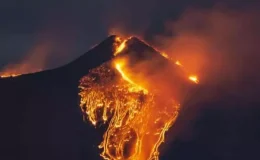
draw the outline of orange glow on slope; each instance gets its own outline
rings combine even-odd
[[[183,65],[179,62],[181,61],[176,61],[175,64],[179,66],[181,66]]]
[[[122,68],[123,68],[124,64],[124,63],[121,59],[121,61],[119,60],[115,62],[115,67],[121,75],[123,79],[132,84],[133,84],[134,87],[129,89],[131,90],[129,91],[144,91],[145,94],[148,94],[148,90],[147,90],[134,82],[126,75],[128,74],[124,72]]]
[[[159,52],[161,55],[167,59],[169,59],[169,56],[164,52]]]
[[[115,53],[115,56],[119,53],[124,49],[126,45],[124,44],[128,41],[124,40],[117,49]]]
[[[193,75],[191,76],[189,76],[188,79],[197,84],[199,83],[198,77]],[[171,61],[174,61],[164,52],[160,52],[161,55],[167,59]],[[181,62],[177,60],[175,63],[177,65],[181,67],[182,67],[182,68],[186,73],[187,71],[181,63]]]
[[[157,160],[159,159],[159,153],[158,148],[164,141],[165,137],[165,133],[174,123],[178,115],[179,104],[171,98],[158,95],[147,91],[128,77],[125,72],[120,63],[115,62],[116,66],[109,64],[104,64],[101,66],[90,71],[90,74],[82,78],[80,86],[81,90],[80,94],[81,98],[81,109],[86,115],[89,121],[94,125],[108,122],[108,127],[106,132],[103,137],[103,141],[98,148],[104,149],[100,156],[107,160],[115,160],[119,159],[124,160],[146,160],[150,159]],[[99,82],[95,81],[98,79]]]
[[[2,78],[15,77],[22,75],[20,74],[10,74],[6,73],[2,75],[0,75],[0,78]]]
[[[164,141],[166,132],[174,123],[177,117],[178,117],[180,105],[178,101],[168,94],[162,94],[151,88],[147,89],[138,82],[149,82],[144,79],[139,79],[131,72],[131,68],[127,68],[127,59],[114,57],[116,58],[111,61],[107,62],[96,68],[90,70],[89,74],[81,79],[79,88],[81,89],[79,94],[81,98],[80,106],[87,119],[95,126],[99,124],[106,123],[108,124],[108,128],[103,136],[103,140],[99,147],[102,150],[101,157],[106,160],[159,160],[159,147]],[[127,40],[122,40],[116,36],[115,40],[118,45],[115,45],[115,49],[116,55],[120,53],[126,48]],[[176,60],[175,65],[182,66],[180,62]],[[149,84],[147,85],[151,86],[154,84]],[[195,81],[197,83],[197,76]]]

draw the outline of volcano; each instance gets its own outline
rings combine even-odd
[[[96,139],[99,139],[98,133],[93,131],[93,128],[83,123],[81,112],[79,108],[78,85],[81,77],[88,73],[89,69],[93,68],[109,60],[113,55],[113,50],[114,36],[110,36],[105,40],[85,54],[74,61],[62,67],[37,73],[23,75],[13,78],[6,78],[0,79],[1,111],[0,115],[1,131],[0,133],[1,149],[0,159],[26,159],[30,160],[63,159],[90,159],[99,159],[98,152],[94,147]]]
[[[111,60],[90,71],[90,73],[82,78],[80,84],[81,108],[86,117],[95,127],[101,123],[108,124],[108,127],[104,134],[102,142],[99,147],[104,150],[101,155],[104,159],[114,160],[115,159],[132,160],[130,159],[146,160],[150,159],[159,160],[159,148],[165,140],[165,134],[175,122],[178,116],[183,97],[185,97],[188,86],[196,85],[195,81],[190,81],[188,77],[181,67],[170,61],[160,53],[145,43],[134,37],[131,37],[126,40],[121,40],[117,36],[115,46],[115,57]]]
[[[111,61],[114,57],[116,36],[111,36],[77,59],[70,63],[61,67],[54,69],[31,74],[22,75],[17,77],[0,79],[1,110],[0,115],[1,130],[0,135],[0,148],[1,150],[0,159],[17,160],[44,160],[48,159],[79,160],[97,160],[101,159],[100,152],[97,148],[102,139],[105,128],[98,126],[92,127],[89,122],[85,123],[82,119],[83,115],[80,109],[80,100],[78,87],[80,79],[89,74],[91,70],[96,68],[107,62]],[[174,144],[169,142],[170,146],[162,155],[160,159],[166,160],[173,159],[188,159],[192,158],[205,159],[241,159],[247,157],[254,157],[257,153],[252,149],[246,149],[245,145],[253,145],[257,146],[256,135],[249,136],[252,132],[243,132],[237,133],[237,137],[232,137],[234,141],[238,139],[242,141],[226,145],[223,141],[229,139],[231,134],[222,132],[227,131],[230,126],[225,123],[228,116],[229,123],[234,124],[238,121],[240,117],[244,118],[242,126],[247,126],[249,131],[253,129],[246,125],[253,123],[260,122],[251,117],[257,117],[259,110],[244,111],[241,107],[238,112],[233,113],[232,109],[227,113],[220,109],[211,109],[205,111],[205,115],[194,123],[198,126],[199,130],[191,129],[191,134],[195,134],[188,140],[183,140],[177,137]],[[116,57],[120,58],[129,57],[129,66],[141,62],[148,62],[150,67],[142,69],[142,73],[149,75],[160,67],[165,71],[169,65],[172,69],[171,72],[162,72],[167,75],[175,74],[167,83],[174,81],[177,87],[178,96],[176,92],[170,92],[188,106],[200,106],[204,105],[213,106],[219,105],[224,107],[231,104],[230,102],[234,103],[234,99],[216,99],[212,102],[198,102],[188,103],[193,98],[182,96],[187,94],[187,89],[194,85],[176,65],[173,65],[152,47],[137,38],[134,37],[127,41],[127,48]],[[176,123],[176,127],[169,134],[177,132],[182,133],[187,130],[180,127],[185,119],[186,111],[182,111]],[[205,85],[200,87],[195,95],[200,97],[206,94],[210,94]],[[238,102],[237,99],[235,104],[246,105],[246,101]],[[221,141],[228,152],[221,151],[222,145]],[[135,66],[132,72],[137,72]],[[243,140],[244,135],[249,138]],[[214,137],[219,141],[213,141]],[[244,152],[238,152],[241,148]],[[157,80],[152,77],[151,81]],[[237,131],[241,131],[238,126]]]

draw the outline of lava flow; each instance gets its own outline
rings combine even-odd
[[[128,59],[125,57],[118,57],[127,46],[127,41],[132,38],[125,40],[123,40],[116,38],[115,58],[110,61],[105,63],[98,67],[91,70],[88,75],[83,77],[80,81],[80,91],[81,101],[80,106],[84,114],[91,123],[95,126],[104,123],[108,123],[108,127],[106,132],[103,137],[103,141],[99,147],[104,151],[100,154],[105,160],[159,160],[159,147],[164,141],[165,137],[165,133],[174,123],[178,115],[180,107],[179,101],[170,95],[163,95],[159,92],[139,83],[138,79],[131,77],[135,77],[128,64]],[[194,77],[189,79],[197,84],[197,78]]]
[[[16,65],[14,68],[8,68],[8,67],[2,71],[0,73],[0,78],[12,78],[20,76],[26,74],[40,72],[41,70],[41,69],[33,71],[30,71],[26,70],[23,68],[22,67],[18,69],[16,69]]]
[[[5,78],[12,77],[16,77],[22,74],[12,74],[6,73],[1,75],[0,74],[0,78]]]

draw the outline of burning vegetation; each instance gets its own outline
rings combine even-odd
[[[181,63],[177,60],[175,64],[170,61],[166,54],[160,54],[150,46],[151,51],[137,49],[131,48],[131,42],[136,38],[132,37],[124,40],[116,36],[114,45],[115,47],[114,58],[110,61],[103,64],[96,68],[90,70],[89,74],[83,77],[80,81],[80,94],[81,99],[80,106],[85,117],[95,126],[99,124],[108,124],[108,127],[103,136],[103,141],[99,146],[103,151],[100,156],[107,160],[159,160],[159,147],[164,141],[165,137],[165,133],[174,123],[178,115],[181,104],[181,100],[179,92],[184,84],[174,80],[176,88],[169,89],[169,87],[165,87],[159,79],[163,78],[164,73],[156,74],[152,73],[155,67],[162,66],[161,71],[170,69],[164,66],[166,62],[172,64],[180,70],[183,71]],[[183,72],[189,83],[193,84],[198,83],[197,77],[187,75]],[[153,52],[157,54],[149,54],[145,52]],[[163,83],[168,83],[166,78]],[[168,79],[172,82],[171,78]],[[177,86],[182,86],[178,88]]]

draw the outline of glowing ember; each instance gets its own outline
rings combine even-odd
[[[166,53],[162,52],[160,52],[161,55],[167,59],[169,59],[169,57]]]
[[[197,76],[196,76],[193,75],[188,77],[189,79],[190,80],[197,84],[199,83],[199,81],[197,77]],[[187,72],[187,71],[181,63],[180,61],[176,61],[175,64],[181,67],[182,67],[183,71]],[[161,55],[171,61],[173,61],[166,53],[162,52],[160,52]]]
[[[176,61],[175,64],[179,66],[181,66],[183,65],[179,62],[181,61]]]
[[[197,76],[191,75],[193,76],[189,76],[189,79],[194,82],[197,83],[200,81],[198,80]]]
[[[95,126],[101,123],[108,123],[108,127],[106,132],[103,137],[103,141],[99,146],[103,151],[100,155],[106,160],[159,160],[159,147],[164,141],[165,137],[165,133],[174,123],[178,115],[180,106],[179,102],[170,95],[164,95],[158,94],[157,90],[149,89],[142,86],[133,74],[127,66],[127,59],[115,57],[112,61],[105,63],[98,67],[91,70],[88,75],[83,77],[80,82],[80,91],[81,101],[80,106],[87,119]],[[126,48],[127,40],[121,40],[118,36],[115,40],[115,42],[120,45],[115,45],[115,55],[119,54]],[[188,78],[196,83],[199,81],[195,75]],[[176,61],[176,65],[181,65],[180,61]],[[164,54],[167,59],[169,59],[168,55]]]

